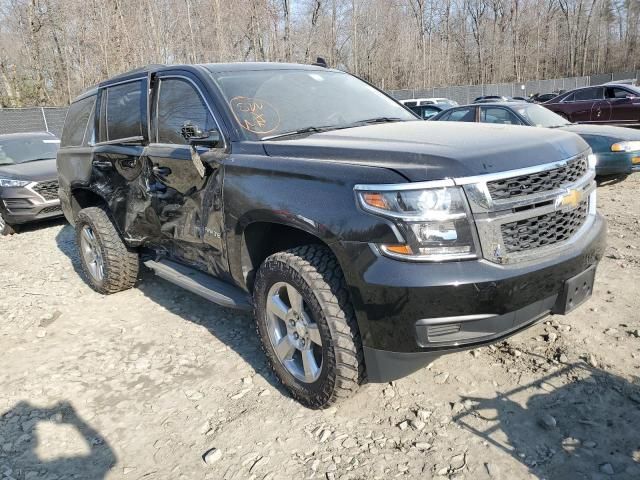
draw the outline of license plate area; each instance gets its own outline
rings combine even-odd
[[[553,313],[560,314],[567,314],[586,301],[592,295],[596,269],[595,265],[583,272],[565,281],[562,292],[558,298]]]

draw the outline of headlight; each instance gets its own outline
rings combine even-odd
[[[392,219],[406,240],[406,244],[390,245],[379,245],[380,251],[389,256],[408,260],[429,261],[437,261],[470,258],[476,258],[475,229],[470,220],[470,215],[465,196],[459,187],[449,187],[408,190],[375,190],[374,185],[365,187],[356,187],[356,193],[362,208],[372,213]]]
[[[621,142],[614,143],[611,147],[611,152],[625,152],[640,151],[640,141],[625,141]]]
[[[592,154],[589,154],[587,158],[588,162],[588,168],[594,170],[596,170],[595,169],[597,165],[597,157],[595,154],[591,153]]]
[[[3,178],[0,178],[0,187],[23,187],[29,184],[31,182],[27,181],[19,180]]]

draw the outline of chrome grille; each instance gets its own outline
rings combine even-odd
[[[456,184],[463,186],[472,212],[484,258],[495,263],[505,264],[532,261],[563,248],[588,229],[595,218],[596,183],[594,169],[589,166],[588,156],[586,152],[568,160],[506,172],[455,179]]]
[[[513,222],[506,223],[501,226],[501,231],[504,245],[507,252],[511,253],[534,249],[559,243],[569,239],[576,233],[586,220],[588,212],[588,201],[585,200],[579,204],[577,208],[567,211],[557,211]]]
[[[42,196],[46,200],[54,200],[58,199],[58,180],[53,180],[55,181],[41,182],[36,184],[33,188],[33,190]]]
[[[566,184],[574,182],[587,173],[588,167],[587,156],[582,156],[560,167],[530,174],[511,177],[488,182],[487,187],[491,197],[495,200],[505,200],[520,196],[553,190],[558,188]]]

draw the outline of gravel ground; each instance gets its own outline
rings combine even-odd
[[[93,292],[79,277],[72,229],[60,221],[38,226],[0,242],[0,479],[278,479],[301,478],[351,479],[428,478],[483,479],[640,479],[640,232],[640,173],[621,182],[609,182],[599,186],[599,205],[609,222],[609,248],[598,272],[594,298],[568,316],[553,316],[504,343],[441,358],[428,367],[395,383],[364,385],[356,396],[326,411],[309,411],[294,403],[279,386],[266,365],[249,316],[220,308],[144,272],[137,289],[106,297]]]

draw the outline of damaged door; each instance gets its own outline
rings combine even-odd
[[[148,80],[146,76],[122,81],[100,89],[96,112],[98,127],[97,142],[93,150],[92,161],[92,172],[94,189],[109,205],[109,209],[115,222],[130,243],[144,243],[151,233],[145,215],[147,201],[144,171],[145,167],[144,150],[148,134],[147,111],[148,93]]]
[[[191,147],[187,140],[195,131],[207,132],[219,129],[197,79],[186,73],[163,72],[154,81],[151,142],[145,152],[150,164],[149,189],[152,206],[160,226],[160,243],[170,257],[198,268],[218,277],[226,277],[228,273],[228,264],[223,246],[224,242],[222,205],[223,153],[217,154],[208,153],[207,147]],[[200,154],[209,159],[206,163],[201,160]]]

